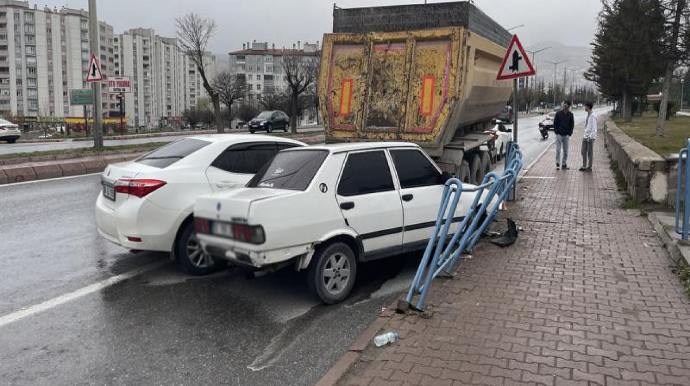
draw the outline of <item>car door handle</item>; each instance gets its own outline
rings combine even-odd
[[[344,202],[340,204],[340,208],[343,210],[349,210],[354,208],[355,206],[354,202]]]
[[[406,202],[412,201],[414,197],[412,194],[404,194],[406,195],[402,195],[402,200]]]

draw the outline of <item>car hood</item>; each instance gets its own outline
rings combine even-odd
[[[221,192],[213,194],[201,196],[196,200],[194,208],[194,215],[198,217],[226,221],[246,221],[251,223],[250,213],[252,205],[260,201],[297,194],[301,192],[288,190],[263,188],[243,188],[227,192]]]

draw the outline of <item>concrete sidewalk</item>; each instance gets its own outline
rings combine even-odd
[[[475,251],[474,259],[462,261],[457,267],[455,279],[436,279],[427,302],[430,318],[384,312],[369,332],[397,331],[401,339],[387,347],[375,348],[368,337],[350,350],[320,383],[336,382],[341,385],[639,385],[663,384],[690,385],[690,304],[676,275],[672,272],[670,259],[652,225],[638,210],[620,209],[621,200],[602,140],[596,141],[594,172],[579,172],[582,126],[571,139],[570,171],[555,170],[555,148],[550,148],[519,183],[519,202],[509,204],[509,213],[523,229],[516,245],[502,249],[483,241]]]

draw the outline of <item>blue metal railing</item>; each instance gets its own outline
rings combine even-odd
[[[446,182],[434,229],[405,300],[406,304],[422,312],[427,294],[433,280],[442,272],[452,276],[453,268],[457,260],[461,258],[463,253],[471,253],[474,247],[495,217],[501,205],[508,197],[522,167],[522,153],[516,143],[510,142],[506,159],[506,167],[502,177],[492,171],[486,175],[481,185],[474,187],[464,187],[460,180],[453,178]],[[475,193],[474,199],[467,214],[460,224],[450,240],[446,242],[455,213],[463,193]],[[415,294],[420,294],[416,305],[411,305]]]
[[[675,232],[682,235],[682,241],[688,241],[688,237],[690,232],[689,222],[690,214],[690,159],[688,156],[690,149],[690,137],[687,141],[687,147],[679,151],[676,199]],[[683,199],[682,224],[681,222],[681,195],[683,195]],[[681,178],[683,175],[684,170],[684,178]],[[681,183],[683,179],[684,184]]]

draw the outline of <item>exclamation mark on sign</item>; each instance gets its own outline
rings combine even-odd
[[[420,108],[422,116],[431,116],[433,112],[434,91],[435,87],[435,77],[432,75],[425,75],[422,80],[423,80],[421,95],[421,108]]]
[[[353,92],[353,79],[343,79],[341,87],[341,93],[339,113],[338,115],[341,117],[345,117],[349,115],[351,111],[352,98]]]

